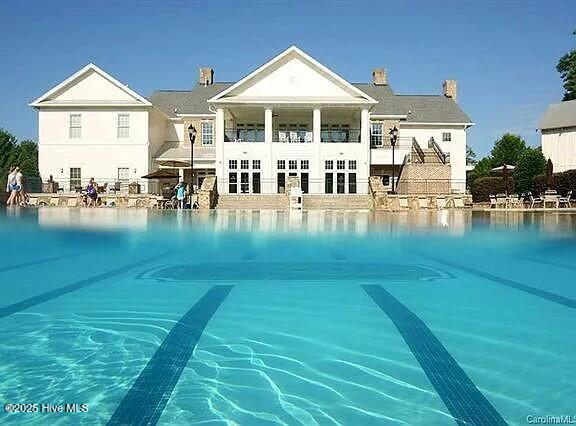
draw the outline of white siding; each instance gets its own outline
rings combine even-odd
[[[560,172],[573,169],[576,169],[576,128],[570,128],[563,131],[544,131],[541,141],[542,145],[542,150],[545,157],[552,160],[554,168],[554,172]]]

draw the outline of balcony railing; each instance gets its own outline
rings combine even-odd
[[[273,142],[286,143],[311,143],[313,140],[313,132],[308,130],[289,130],[285,131],[273,131]]]
[[[240,128],[228,128],[224,130],[224,142],[249,142],[256,143],[265,141],[265,134],[264,129],[256,128],[252,129]]]
[[[321,143],[361,143],[361,129],[338,129],[336,130],[321,130]]]
[[[377,149],[380,148],[391,149],[392,145],[391,144],[391,140],[390,136],[375,135],[371,135],[371,148]],[[412,143],[413,137],[398,137],[395,147],[397,149],[409,149],[412,147]]]

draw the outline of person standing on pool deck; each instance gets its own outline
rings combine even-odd
[[[14,202],[17,195],[16,186],[16,167],[11,165],[10,170],[10,171],[7,178],[7,183],[6,190],[9,194],[9,196],[6,204],[9,206],[13,205]]]
[[[186,195],[186,189],[184,183],[181,181],[177,184],[176,189],[176,196],[178,203],[178,208],[180,209],[184,209],[184,202]]]
[[[23,174],[19,168],[20,167],[16,167],[16,177],[17,193],[17,197],[16,201],[18,205],[22,206],[26,206],[27,202],[27,195],[24,189],[23,184]]]

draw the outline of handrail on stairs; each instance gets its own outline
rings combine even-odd
[[[450,159],[449,154],[444,153],[440,146],[438,144],[434,139],[432,136],[428,142],[428,147],[433,149],[436,154],[440,160],[443,164],[448,164]]]
[[[424,153],[422,149],[418,143],[415,137],[413,138],[412,139],[412,146],[413,148],[416,152],[419,158],[421,164],[425,162],[425,158]]]

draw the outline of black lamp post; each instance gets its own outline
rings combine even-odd
[[[194,172],[193,166],[193,162],[194,156],[193,147],[197,133],[197,131],[195,127],[191,124],[188,128],[188,132],[189,138],[191,145],[190,159],[191,163],[191,194],[195,193],[194,192],[194,187],[193,170]]]
[[[395,146],[397,142],[398,136],[398,130],[396,126],[395,126],[389,131],[390,137],[390,141],[392,148],[392,193],[395,193],[395,184],[394,186],[395,180]]]

